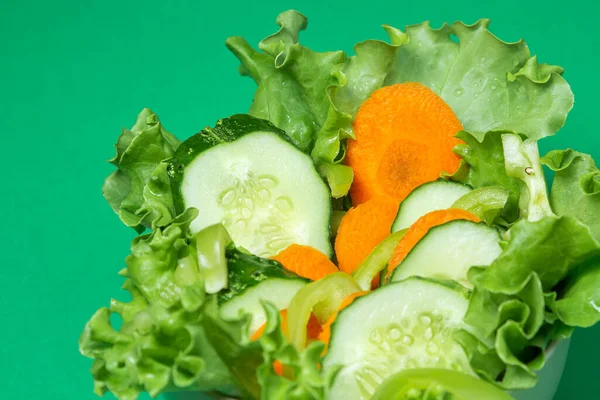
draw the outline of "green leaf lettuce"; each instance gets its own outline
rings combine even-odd
[[[124,224],[133,228],[140,232],[154,224],[164,225],[170,221],[175,215],[169,180],[167,175],[166,164],[161,162],[171,156],[180,143],[178,139],[164,129],[157,116],[150,109],[144,109],[138,116],[135,124],[130,130],[124,129],[115,145],[116,154],[109,162],[116,166],[117,170],[110,175],[104,182],[103,191],[104,196]]]
[[[126,258],[127,268],[121,274],[127,277],[123,287],[131,294],[131,302],[112,300],[110,307],[98,310],[86,325],[79,341],[80,352],[84,355],[94,359],[91,371],[94,379],[95,391],[99,396],[110,390],[119,400],[135,400],[142,391],[154,396],[164,392],[187,390],[247,398],[283,400],[294,397],[305,399],[324,400],[333,375],[321,375],[319,365],[323,344],[315,343],[300,352],[287,340],[282,332],[278,309],[269,304],[264,304],[267,315],[267,328],[259,341],[251,341],[248,336],[249,316],[234,320],[221,320],[218,307],[218,294],[206,293],[203,271],[199,267],[195,236],[191,236],[188,227],[197,212],[190,209],[163,227],[156,227],[152,233],[138,237],[132,243],[132,254]],[[282,362],[289,371],[284,377],[278,376],[272,367],[275,360]],[[112,314],[120,315],[121,327],[114,328]],[[221,242],[223,238],[215,234],[214,241]],[[204,235],[204,242],[212,240]]]

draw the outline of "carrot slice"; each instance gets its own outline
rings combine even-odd
[[[335,242],[335,250],[339,266],[341,270],[347,273],[352,273],[373,250],[376,246],[390,234],[391,227],[397,213],[398,207],[398,203],[385,197],[377,197],[349,210],[344,217],[341,222]]]
[[[321,331],[318,340],[324,342],[326,346],[323,352],[324,355],[327,350],[330,339],[331,333],[331,326],[337,317],[340,311],[342,310],[352,303],[355,299],[368,293],[370,293],[366,291],[357,292],[350,295],[343,300],[335,314],[331,316],[321,328]]]
[[[398,243],[388,264],[388,271],[387,278],[389,279],[394,269],[401,263],[411,250],[426,234],[432,228],[450,221],[462,219],[480,223],[480,218],[469,212],[461,209],[453,208],[450,209],[438,210],[425,214],[412,224],[406,233]]]
[[[350,190],[353,204],[357,205],[379,196],[389,196],[400,202],[416,187],[423,183],[437,179],[443,171],[454,173],[459,165],[460,158],[452,152],[453,147],[462,142],[453,136],[463,128],[450,107],[436,94],[425,86],[418,83],[404,83],[384,87],[377,90],[360,106],[353,123],[356,140],[348,140],[346,162],[354,171],[354,180]]]
[[[282,264],[286,269],[295,273],[300,276],[314,281],[332,273],[339,272],[338,268],[333,263],[326,255],[315,249],[309,246],[303,245],[293,244],[288,247],[272,258]]]

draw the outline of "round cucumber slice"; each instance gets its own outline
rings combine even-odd
[[[270,302],[279,310],[286,309],[297,292],[310,281],[286,270],[282,265],[273,260],[263,259],[253,255],[244,253],[231,247],[227,252],[228,287],[218,293],[218,300],[220,314],[223,319],[234,320],[239,318],[246,314],[250,314],[251,320],[249,329],[251,334],[257,330],[266,320],[266,316],[262,301]]]
[[[423,184],[416,188],[404,199],[400,205],[398,213],[392,227],[392,233],[409,227],[418,219],[422,216],[432,211],[450,208],[454,202],[472,190],[471,188],[465,185],[447,180],[441,179]]]
[[[328,351],[323,361],[323,368],[327,370],[339,366],[343,366],[333,383],[329,396],[330,400],[370,399],[376,392],[380,384],[388,377],[400,371],[418,368],[435,368],[448,369],[473,375],[468,359],[462,348],[453,338],[453,330],[464,327],[462,320],[468,306],[468,293],[462,286],[449,282],[436,281],[417,277],[413,277],[401,282],[391,283],[355,300],[352,304],[340,312],[333,326]]]
[[[169,171],[173,183],[176,203],[180,210],[191,207],[199,209],[199,215],[190,225],[193,233],[216,223],[223,223],[237,246],[243,247],[254,254],[264,257],[273,256],[293,243],[311,246],[330,256],[332,252],[329,229],[331,213],[330,191],[314,167],[312,159],[292,144],[284,133],[268,122],[246,115],[237,115],[219,121],[215,128],[207,128],[181,144],[170,162]]]
[[[412,276],[454,280],[469,288],[473,286],[467,278],[467,271],[474,266],[489,266],[499,255],[502,251],[500,244],[501,239],[498,230],[483,223],[477,223],[465,220],[455,220],[432,228],[414,247],[400,264],[393,271],[390,281],[399,281]]]

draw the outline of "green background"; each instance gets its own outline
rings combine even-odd
[[[101,196],[102,179],[113,169],[105,160],[113,156],[113,145],[122,127],[130,127],[143,106],[152,108],[160,117],[167,129],[183,139],[224,116],[248,110],[255,84],[237,74],[237,61],[223,46],[227,35],[243,35],[253,44],[276,30],[275,17],[281,11],[294,7],[309,16],[309,28],[302,37],[303,43],[317,50],[352,49],[353,43],[369,38],[385,38],[380,25],[386,23],[400,27],[428,19],[435,26],[458,19],[471,23],[480,17],[492,18],[491,30],[505,41],[525,37],[532,50],[544,61],[564,66],[577,102],[563,130],[555,137],[542,141],[542,149],[572,147],[600,158],[600,137],[597,133],[597,95],[600,89],[596,71],[600,58],[596,21],[589,18],[599,14],[592,1],[543,2],[471,1],[366,2],[350,1],[253,2],[232,0],[204,4],[199,1],[97,1],[37,2],[2,0],[0,4],[0,133],[3,162],[0,239],[2,259],[0,286],[0,377],[3,387],[1,399],[94,399],[88,361],[78,354],[77,339],[85,322],[97,308],[107,305],[111,296],[123,298],[118,275],[135,232],[122,225]],[[600,327],[575,332],[568,364],[557,399],[599,398],[600,384],[596,370],[600,354],[597,343]]]

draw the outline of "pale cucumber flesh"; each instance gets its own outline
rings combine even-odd
[[[266,301],[272,303],[278,310],[287,309],[292,299],[299,290],[307,284],[306,280],[298,279],[268,279],[246,290],[220,306],[219,312],[222,318],[228,320],[235,320],[246,314],[251,314],[250,335],[266,322],[266,315],[261,301]]]
[[[422,216],[432,211],[450,208],[455,201],[472,190],[468,186],[454,182],[442,180],[426,183],[416,188],[404,199],[400,205],[398,213],[392,227],[392,233],[409,227],[418,219]]]
[[[186,207],[196,207],[200,215],[190,224],[193,233],[215,223],[223,223],[237,246],[244,248],[256,255],[264,257],[271,257],[292,244],[309,245],[331,256],[329,224],[331,214],[330,195],[328,188],[315,169],[311,159],[291,144],[283,140],[276,134],[268,132],[254,132],[231,142],[222,143],[202,152],[186,167],[181,184],[181,192]]]
[[[399,281],[414,276],[454,280],[467,287],[472,286],[467,277],[468,270],[473,266],[489,266],[501,252],[499,231],[485,224],[462,220],[455,220],[432,228],[415,246],[406,257],[394,270],[390,280]]]
[[[327,370],[338,365],[344,366],[334,382],[329,396],[331,400],[369,399],[388,376],[403,370],[419,368],[442,368],[473,374],[466,356],[461,346],[453,340],[453,330],[464,327],[462,321],[468,306],[466,295],[462,287],[414,277],[404,281],[387,285],[357,299],[349,306],[340,312],[333,326],[329,349],[323,361],[323,368]]]

